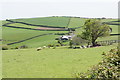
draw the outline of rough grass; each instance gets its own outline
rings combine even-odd
[[[74,74],[74,73],[83,72],[87,71],[91,66],[96,64],[100,61],[102,60],[102,55],[100,55],[104,52],[102,51],[106,52],[110,50],[111,48],[115,48],[116,45],[112,45],[110,46],[106,46],[93,48],[83,49],[68,49],[64,47],[62,47],[54,49],[45,49],[37,52],[35,48],[32,49],[10,50],[3,51],[3,61],[2,59],[3,65],[2,64],[3,71],[3,78],[38,78],[70,78],[75,77]]]

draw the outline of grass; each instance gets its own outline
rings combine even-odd
[[[47,17],[43,18],[36,18],[20,19],[13,19],[16,21],[20,21],[33,24],[47,25],[50,26],[65,26],[63,27],[67,26],[69,19],[70,21],[70,22],[68,26],[69,28],[73,28],[82,26],[84,23],[86,19],[81,18],[77,18],[63,17]],[[3,27],[3,39],[7,41],[3,41],[3,44],[5,44],[18,41],[22,40],[35,36],[42,34],[49,33],[67,33],[67,31],[37,31],[29,30],[19,29],[9,28]],[[16,47],[23,45],[28,45],[30,47],[35,47],[42,46],[54,43],[56,43],[55,38],[59,36],[57,35],[53,35],[49,36],[46,36],[40,37],[30,40],[20,43],[12,45],[9,47],[14,47],[18,46]],[[108,36],[110,37],[106,37],[97,39],[97,41],[108,40],[118,40],[118,36]],[[23,24],[17,23],[13,23],[8,25],[14,26],[25,27],[32,28],[36,28],[36,26],[30,26]],[[110,34],[118,34],[118,26],[116,25],[110,25],[111,29],[112,27],[112,33]],[[115,21],[118,19],[104,19],[100,21],[107,22],[111,21]],[[81,34],[82,30],[82,28],[79,28],[78,30],[77,28],[75,34]],[[3,23],[7,23],[9,21],[3,21]]]
[[[42,18],[35,18],[21,19],[13,19],[13,21],[18,21],[32,24],[41,25],[51,26],[60,27],[66,27],[68,23],[69,19],[69,17],[46,17]]]
[[[112,33],[110,34],[120,34],[119,30],[118,32],[119,28],[118,30],[119,26],[117,25],[109,25],[112,29]]]
[[[72,28],[79,27],[83,26],[86,19],[80,18],[71,18],[70,21],[69,26],[67,27]]]
[[[13,28],[3,27],[2,30],[3,40],[7,40],[2,42],[4,43],[2,44],[6,44],[12,42],[18,41],[29,38],[35,36],[43,34],[52,33],[67,33],[67,31],[39,31],[31,30],[21,29]]]
[[[3,66],[2,64],[3,70],[3,78],[38,78],[71,78],[75,77],[74,74],[75,73],[81,72],[85,72],[92,66],[96,64],[100,61],[102,60],[102,55],[100,55],[104,52],[108,52],[111,48],[115,48],[117,46],[116,44],[109,46],[98,47],[94,48],[80,49],[68,49],[65,47],[61,47],[54,49],[45,49],[37,52],[35,48],[27,49],[13,50],[9,50],[3,51]]]
[[[37,28],[37,26],[31,26],[19,23],[14,23],[7,25],[10,26],[15,26],[19,27],[32,28]]]
[[[101,54],[104,52],[108,52],[111,49],[116,47],[117,45],[118,44],[114,44],[109,46],[105,46],[93,48],[81,49],[68,49],[68,46],[64,47],[57,47],[56,49],[50,48],[51,49],[48,48],[40,51],[36,51],[37,46],[38,47],[47,45],[52,44],[56,44],[55,38],[61,36],[59,35],[47,35],[39,37],[20,43],[11,45],[10,44],[9,48],[13,48],[23,46],[21,45],[26,45],[30,48],[24,49],[17,49],[11,50],[13,49],[8,50],[4,50],[3,53],[2,58],[3,56],[2,64],[3,62],[2,68],[3,66],[3,78],[73,78],[75,77],[75,73],[85,72],[86,71],[92,66],[96,64],[103,59]],[[60,27],[64,27],[68,26],[69,28],[73,28],[82,26],[84,23],[86,19],[78,18],[63,17],[47,17],[43,18],[38,18],[18,19],[12,19],[15,21],[19,21],[28,23],[33,24],[40,25],[55,26]],[[35,36],[48,33],[66,33],[69,31],[39,31],[23,29],[11,28],[5,27],[1,27],[3,28],[2,31],[3,40],[7,40],[2,42],[5,44],[13,42],[22,40]],[[118,36],[108,36],[110,37],[99,38],[98,41],[109,40],[118,40]],[[35,26],[30,26],[18,23],[13,23],[8,25],[15,26],[19,26],[24,27],[35,28]],[[112,34],[118,34],[118,26],[114,25],[110,25],[110,28],[111,26],[113,30]],[[116,19],[103,19],[102,22],[116,21]],[[81,34],[82,30],[82,28],[80,28],[76,30],[75,34]],[[8,23],[7,21],[3,21],[3,24]],[[70,20],[70,24],[68,25],[69,20]]]
[[[56,38],[60,35],[46,35],[44,36],[38,37],[24,42],[15,44],[8,46],[11,48],[12,47],[16,48],[14,47],[19,47],[23,45],[27,45],[30,49],[31,46],[32,48],[37,47],[35,48],[42,46],[40,47],[45,46],[46,46],[50,44],[53,44],[51,45],[56,44],[57,44],[57,41],[55,41],[55,37]]]

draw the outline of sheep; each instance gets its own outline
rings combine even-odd
[[[87,48],[90,48],[91,45],[87,45]]]
[[[38,46],[37,51],[42,50],[42,49],[43,48],[39,47]]]
[[[43,46],[43,49],[48,48],[45,46]]]
[[[80,46],[80,49],[82,49],[82,46]]]
[[[87,47],[83,45],[82,48],[86,48]]]

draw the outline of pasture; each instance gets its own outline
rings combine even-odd
[[[84,72],[88,70],[91,66],[97,64],[100,60],[101,62],[102,57],[102,53],[104,52],[108,52],[111,48],[114,48],[118,45],[116,44],[109,46],[98,47],[94,48],[80,49],[68,49],[68,47],[59,47],[55,49],[50,48],[52,49],[47,48],[40,51],[36,51],[36,48],[15,50],[9,50],[3,51],[3,77],[6,78],[41,78],[73,78],[75,77],[75,73],[80,72]]]
[[[6,78],[54,78],[73,78],[75,77],[75,73],[87,71],[90,67],[96,64],[102,60],[102,54],[103,52],[107,52],[111,49],[117,47],[118,44],[113,44],[113,45],[97,47],[93,48],[79,49],[70,49],[68,48],[69,43],[67,41],[66,43],[68,44],[67,46],[57,47],[55,49],[51,48],[47,48],[39,51],[36,50],[38,47],[50,45],[58,44],[55,38],[57,38],[69,32],[70,31],[62,31],[54,30],[56,31],[51,31],[43,30],[45,31],[37,30],[24,29],[18,28],[14,28],[10,27],[2,26],[2,32],[3,40],[2,38],[3,43],[1,44],[8,46],[9,50],[3,50],[3,56],[2,54],[3,60],[3,77]],[[81,27],[82,26],[83,26],[86,19],[85,18],[69,17],[45,17],[43,18],[30,18],[16,19],[12,19],[10,20],[21,22],[37,25],[49,26],[53,27],[50,29],[55,29],[54,27],[62,27],[75,28],[75,35],[81,34],[83,30]],[[1,21],[4,23],[2,24],[11,23],[6,25],[10,26],[14,26],[28,28],[39,28],[42,26],[36,26],[28,25],[20,23],[14,23],[7,21]],[[110,36],[102,38],[98,38],[97,41],[114,40],[118,40],[119,35],[113,35],[115,36]],[[112,34],[120,34],[118,30],[119,25],[109,25],[112,29],[111,35]],[[117,19],[103,19],[100,21],[104,22],[108,22],[117,23]],[[15,49],[15,47],[18,47],[23,46],[21,45],[25,45],[29,47],[26,49]],[[10,45],[6,45],[9,43],[13,43],[15,42],[19,42],[14,44]],[[47,34],[48,35],[43,35],[43,34]],[[21,43],[20,41],[24,40]],[[43,36],[38,36],[41,35]]]

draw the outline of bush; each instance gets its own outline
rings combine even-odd
[[[17,47],[15,47],[15,49],[20,49]]]
[[[8,50],[8,46],[2,46],[2,50]]]
[[[80,78],[91,78],[89,79],[101,78],[105,80],[107,79],[116,80],[119,78],[120,78],[120,50],[118,49],[111,49],[109,52],[109,54],[103,53],[104,56],[102,61],[98,64],[94,66],[93,66],[91,70],[87,70],[89,71],[86,73],[81,73],[77,74],[77,77]]]

